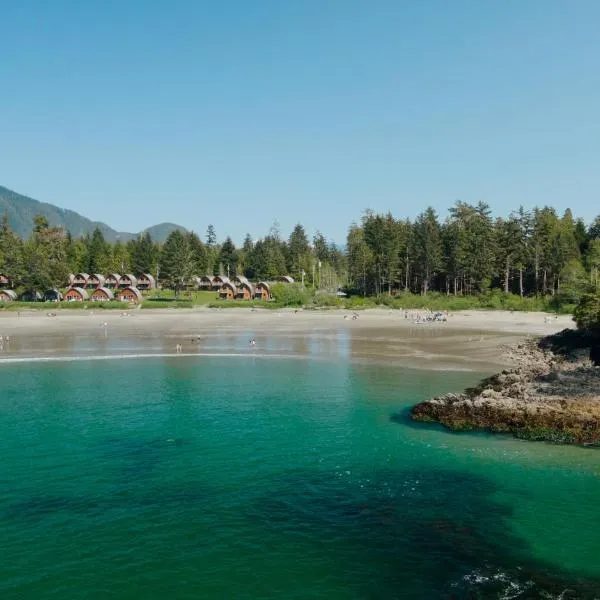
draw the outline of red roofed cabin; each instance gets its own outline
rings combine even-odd
[[[5,273],[0,273],[0,288],[8,288],[10,283],[8,275],[4,274]]]
[[[270,300],[272,296],[271,297],[271,292],[269,283],[265,282],[259,282],[255,288],[254,298],[260,300]]]
[[[246,281],[242,283],[237,289],[236,298],[243,300],[249,300],[253,299],[254,295],[254,289],[252,284]]]
[[[130,274],[125,274],[120,277],[119,282],[119,286],[121,289],[130,288],[137,288],[137,279],[134,275]]]
[[[95,302],[106,302],[114,300],[114,296],[113,291],[108,288],[104,287],[99,287],[95,289],[91,296],[91,300]]]
[[[112,273],[107,275],[105,281],[104,286],[109,289],[114,289],[118,288],[120,279],[121,279],[121,275],[116,273]]]
[[[223,284],[219,290],[219,298],[224,299],[230,300],[235,298],[237,291],[235,287],[231,282],[228,281]]]
[[[89,298],[88,292],[83,288],[79,287],[73,287],[68,289],[64,296],[64,300],[68,302],[82,302],[88,300]]]
[[[212,276],[204,276],[199,279],[198,286],[198,288],[202,290],[210,290],[214,289],[214,277]]]
[[[0,290],[0,302],[9,302],[17,300],[17,295],[13,290],[7,289],[4,289]]]
[[[224,276],[218,275],[220,276],[214,276],[213,281],[213,286],[218,289],[219,289],[226,283],[230,283],[230,279],[226,276]]]
[[[142,295],[140,291],[137,287],[131,286],[120,290],[119,295],[119,299],[120,301],[138,304],[142,302]]]
[[[86,273],[76,273],[73,278],[70,285],[73,287],[86,288],[90,275]]]
[[[156,282],[154,277],[151,274],[145,273],[140,275],[137,282],[137,286],[139,290],[148,290],[156,288]]]
[[[239,287],[243,284],[248,284],[249,280],[244,276],[240,275],[237,275],[231,278],[231,282],[237,287]]]
[[[93,274],[89,276],[88,281],[86,287],[88,289],[95,289],[104,285],[105,279],[104,275],[100,274]]]

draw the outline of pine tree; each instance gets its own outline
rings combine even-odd
[[[590,226],[588,232],[588,236],[590,240],[596,239],[600,239],[600,215],[598,215]]]
[[[207,272],[216,275],[220,275],[219,263],[218,258],[219,252],[217,244],[217,238],[214,226],[210,224],[207,229],[206,236],[207,260]]]
[[[494,229],[489,206],[481,202],[475,206],[459,201],[450,210],[451,220],[454,224],[456,235],[456,244],[455,253],[456,267],[462,277],[462,284],[468,293],[480,291],[489,286],[494,270]]]
[[[595,238],[590,241],[585,258],[586,265],[589,273],[590,282],[592,286],[596,291],[600,290],[600,238]]]
[[[552,246],[558,225],[558,219],[555,210],[549,207],[545,207],[541,209],[535,208],[533,212],[532,243],[533,264],[535,281],[535,288],[536,294],[540,293],[545,294],[550,290],[548,283],[551,278],[553,269],[552,250]]]
[[[425,211],[418,216],[414,226],[413,251],[415,256],[417,268],[417,275],[420,281],[420,290],[423,295],[426,295],[430,288],[433,280],[439,271],[442,265],[442,254],[441,235],[440,226],[435,212],[432,207],[428,207]]]
[[[264,267],[264,273],[263,277],[266,279],[274,279],[279,276],[286,274],[285,248],[278,236],[270,235],[264,239],[264,258],[265,262]]]
[[[362,225],[364,233],[364,239],[372,255],[375,274],[375,293],[380,294],[387,288],[386,292],[391,293],[391,288],[399,268],[399,243],[398,230],[392,215],[377,215],[368,210],[363,217]]]
[[[348,278],[350,287],[358,291],[361,295],[365,296],[371,291],[371,281],[372,255],[370,250],[364,239],[364,230],[353,222],[348,233],[346,245],[346,252],[348,264]]]
[[[188,285],[194,273],[195,262],[194,251],[189,242],[189,237],[177,229],[169,234],[162,249],[160,261],[161,267],[161,276],[169,285],[175,289],[177,294]]]
[[[136,239],[132,240],[128,245],[130,259],[131,269],[136,276],[146,273],[154,273],[157,259],[157,250],[155,245],[149,232],[145,232]]]
[[[287,272],[296,276],[306,270],[310,263],[310,247],[307,235],[302,225],[297,223],[288,240],[286,256],[286,262]]]
[[[8,214],[4,213],[0,226],[0,271],[7,275],[12,286],[18,285],[21,281],[23,274],[23,245],[22,241],[11,229],[9,225]]]
[[[573,271],[572,261],[578,261],[580,257],[579,246],[576,236],[576,227],[571,210],[567,209],[555,228],[551,243],[553,282],[554,280],[552,292],[560,291],[561,283],[561,275],[566,266],[571,264],[571,271]]]
[[[114,272],[122,275],[131,271],[131,260],[128,246],[125,245],[118,239],[112,247],[110,263],[107,272]],[[141,271],[145,273],[149,271]],[[154,271],[150,271],[152,274]]]
[[[248,271],[251,272],[256,279],[267,279],[267,260],[264,240],[258,240],[253,246],[248,258]]]
[[[248,232],[244,239],[243,245],[241,249],[238,253],[238,263],[239,263],[241,272],[247,277],[253,279],[255,275],[252,265],[252,254],[254,246],[253,240],[250,234]]]
[[[208,254],[207,249],[197,234],[193,232],[189,232],[187,235],[190,248],[192,252],[194,265],[194,275],[201,276],[208,273]]]
[[[222,244],[219,255],[219,262],[222,266],[223,272],[229,277],[234,277],[237,273],[238,260],[236,248],[231,238],[227,237],[224,243]]]
[[[57,287],[62,287],[68,276],[68,268],[66,246],[66,233],[59,227],[50,227],[46,218],[42,216],[35,216],[34,221],[34,227],[32,235],[24,246],[23,259],[24,265],[22,283],[28,290],[43,292],[47,289]]]
[[[519,294],[522,298],[525,294],[524,279],[525,271],[531,263],[532,256],[531,253],[531,241],[533,226],[532,215],[521,206],[516,213],[512,213],[510,218],[518,224],[518,232],[512,242],[515,248],[514,257],[514,261],[519,277]]]
[[[100,229],[96,226],[91,236],[86,239],[86,247],[85,272],[92,274],[97,273],[105,273],[110,265],[111,251],[110,247],[106,242]]]

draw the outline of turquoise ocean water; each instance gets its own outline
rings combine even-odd
[[[478,434],[459,435],[408,421],[405,410],[417,400],[475,383],[479,373],[421,371],[332,359],[182,356],[119,360],[0,364],[0,596],[1,600],[317,598],[340,600],[459,598],[600,598],[600,455],[597,451],[540,444]]]

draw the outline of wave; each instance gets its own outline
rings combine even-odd
[[[541,577],[542,582],[537,580],[536,574],[522,572],[519,568],[510,573],[500,569],[493,570],[484,568],[475,570],[463,576],[461,581],[453,583],[451,587],[460,591],[469,597],[493,597],[499,600],[514,600],[528,598],[546,598],[550,600],[565,600],[569,598],[582,598],[577,591],[561,581],[549,581],[547,577]]]
[[[187,353],[144,353],[68,356],[19,357],[14,357],[0,358],[0,364],[40,363],[49,362],[69,362],[92,361],[123,360],[128,360],[152,358],[182,358],[186,357],[211,358],[238,358],[294,360],[322,360],[324,357],[311,356],[298,354],[273,354],[257,353],[253,352],[249,353],[240,352],[236,353],[221,353],[217,352],[209,353],[205,352]]]

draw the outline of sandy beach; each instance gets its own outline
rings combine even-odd
[[[526,337],[546,335],[574,325],[570,316],[550,317],[543,313],[525,313],[493,311],[464,311],[449,314],[446,322],[416,323],[402,311],[379,309],[361,311],[354,320],[352,311],[341,310],[306,311],[302,310],[218,309],[199,308],[195,309],[134,310],[125,312],[95,310],[55,311],[55,316],[49,316],[48,311],[10,312],[0,313],[0,334],[2,338],[0,361],[48,358],[127,356],[153,354],[175,354],[177,344],[181,344],[181,355],[249,353],[248,340],[254,338],[257,344],[250,350],[258,356],[308,356],[312,358],[344,358],[355,361],[371,361],[397,364],[409,367],[467,370],[490,372],[505,364],[502,348]]]

